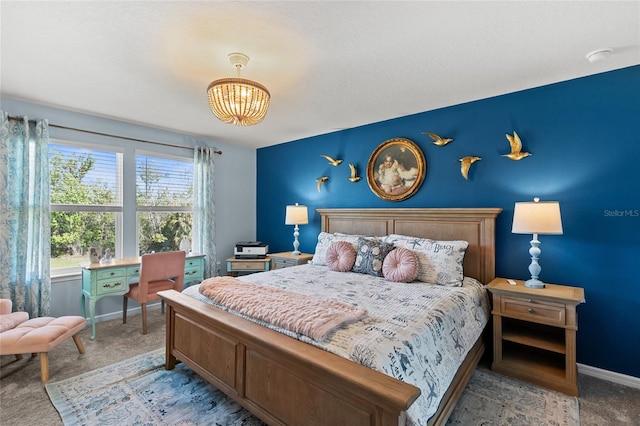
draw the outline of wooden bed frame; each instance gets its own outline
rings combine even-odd
[[[404,423],[405,412],[420,394],[419,388],[226,312],[175,291],[171,290],[159,293],[168,306],[166,325],[166,369],[172,369],[179,360],[269,425],[337,425],[396,426]],[[464,261],[465,275],[476,278],[485,284],[494,278],[495,248],[495,219],[502,209],[495,208],[412,209],[391,208],[387,209],[320,209],[322,231],[383,236],[393,233],[444,240],[465,240],[470,243]],[[430,425],[444,425],[485,350],[482,335],[467,356],[446,393],[436,413],[429,421]]]

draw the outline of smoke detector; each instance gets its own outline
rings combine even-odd
[[[606,60],[611,54],[613,49],[609,48],[601,48],[603,49],[598,49],[590,52],[585,56],[587,60],[591,63],[594,63]]]

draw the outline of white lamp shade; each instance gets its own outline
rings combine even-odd
[[[514,214],[512,228],[512,233],[525,234],[562,234],[563,232],[559,202],[543,202],[535,201],[533,202],[519,202],[515,203]]]
[[[285,225],[303,225],[308,224],[308,211],[307,206],[299,205],[296,202],[296,205],[290,205],[286,206]]]

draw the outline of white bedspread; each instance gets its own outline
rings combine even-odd
[[[456,371],[486,325],[490,314],[488,295],[482,284],[471,278],[465,278],[462,287],[448,287],[417,282],[405,284],[392,282],[365,274],[332,272],[327,267],[309,264],[242,276],[243,281],[284,289],[322,298],[331,298],[367,309],[368,315],[365,319],[338,329],[322,343],[301,335],[256,321],[263,325],[419,387],[423,392],[407,412],[407,425],[426,425],[428,420],[435,412]],[[183,290],[185,294],[211,304],[215,304],[199,293],[196,285]]]

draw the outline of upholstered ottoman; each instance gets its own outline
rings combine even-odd
[[[2,332],[0,338],[0,355],[32,353],[34,357],[36,353],[40,353],[41,372],[42,382],[47,382],[49,378],[48,365],[48,351],[67,339],[72,337],[80,354],[84,354],[85,350],[78,334],[86,325],[86,319],[80,316],[65,316],[57,318],[49,317],[41,317],[28,320],[18,325],[13,329]]]

